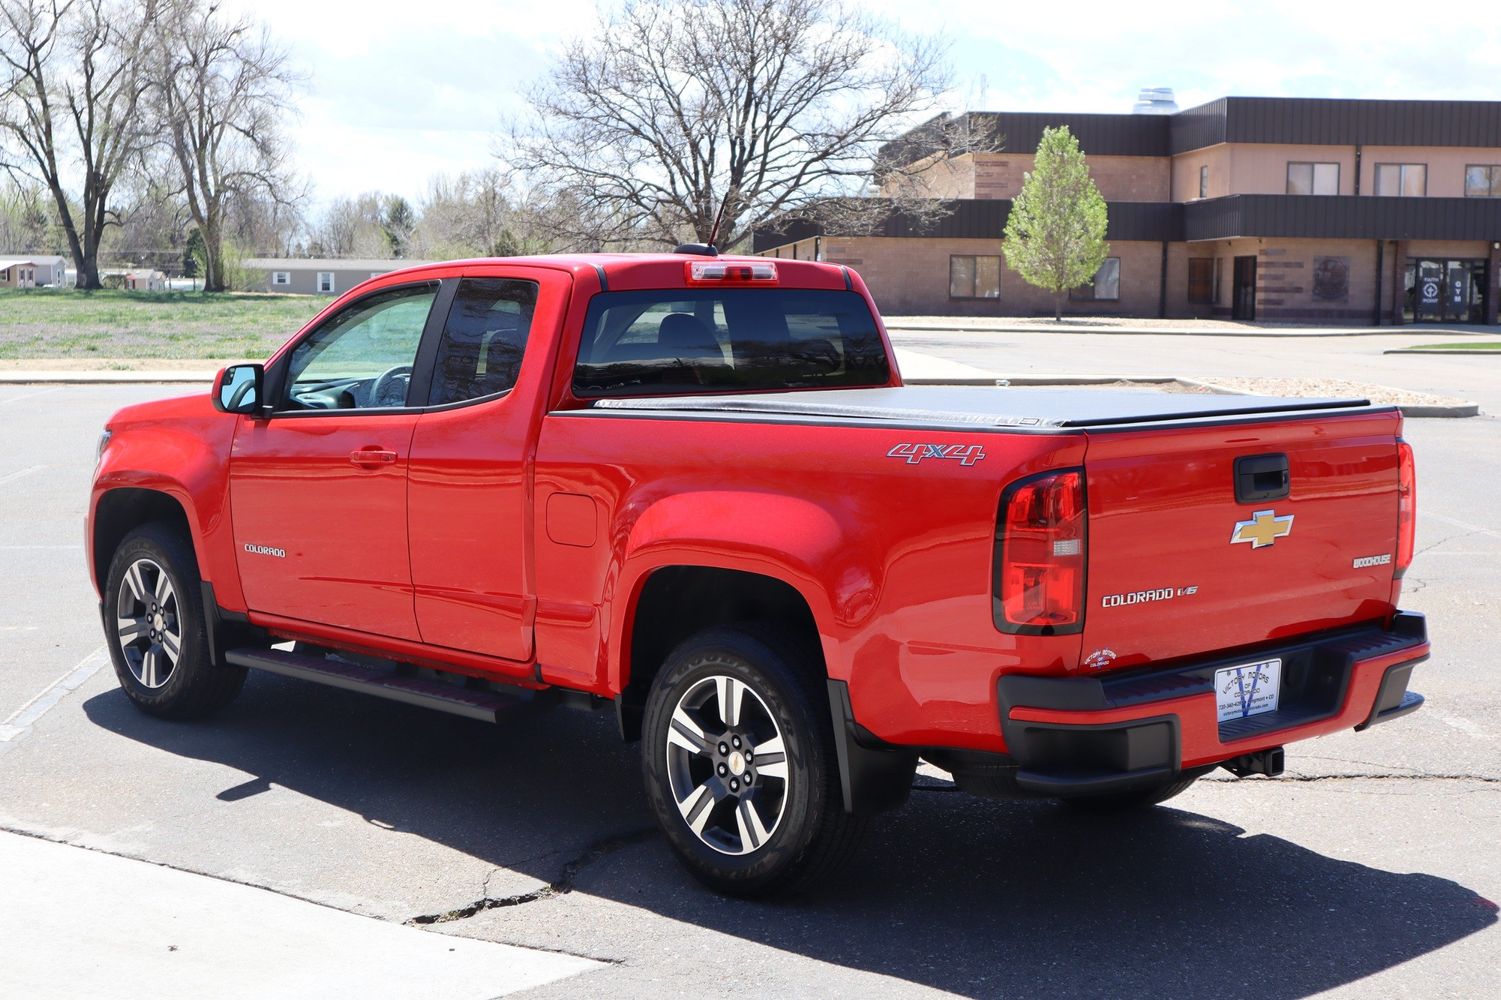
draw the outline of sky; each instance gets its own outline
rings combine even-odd
[[[1420,4],[1371,2],[1124,2],[947,0],[941,5],[905,0],[856,0],[899,31],[934,35],[947,43],[953,79],[943,110],[1128,112],[1141,87],[1171,86],[1184,109],[1226,95],[1364,98],[1501,100],[1501,19],[1489,16],[1422,17]],[[595,0],[450,0],[434,5],[386,0],[227,0],[265,21],[304,78],[294,93],[299,114],[289,127],[296,169],[311,183],[313,213],[337,197],[379,189],[420,201],[432,176],[493,165],[497,137],[508,117],[525,111],[525,95],[568,39],[587,32],[596,21]]]

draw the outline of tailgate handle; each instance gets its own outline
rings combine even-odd
[[[1290,491],[1290,479],[1287,455],[1282,453],[1238,457],[1235,461],[1234,466],[1236,500],[1240,503],[1253,503],[1286,498]]]

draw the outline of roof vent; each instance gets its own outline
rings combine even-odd
[[[688,243],[677,246],[673,252],[677,254],[717,257],[719,254],[718,250],[711,244]]]
[[[1173,88],[1160,87],[1158,88],[1144,88],[1140,91],[1137,101],[1132,110],[1132,114],[1159,115],[1170,115],[1178,112],[1179,108],[1175,100]]]

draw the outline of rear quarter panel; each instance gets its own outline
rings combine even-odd
[[[1079,636],[1029,637],[999,634],[991,615],[992,548],[999,495],[1005,482],[1053,467],[1082,464],[1084,437],[700,419],[653,418],[577,410],[545,417],[536,462],[537,510],[546,511],[557,494],[589,497],[597,520],[595,532],[580,531],[574,522],[558,542],[542,517],[536,534],[538,583],[537,650],[544,678],[612,695],[628,678],[629,623],[640,588],[654,570],[671,565],[710,566],[763,574],[786,582],[805,596],[817,624],[831,677],[849,682],[855,717],[878,736],[894,742],[1000,748],[994,690],[998,673],[1020,668],[1054,672],[1077,664]],[[969,466],[950,460],[908,461],[887,456],[895,446],[914,443],[984,445],[985,458]],[[566,506],[576,523],[578,506],[572,499]]]

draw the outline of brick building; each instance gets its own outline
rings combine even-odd
[[[840,236],[807,222],[755,234],[755,251],[771,256],[815,257],[856,267],[888,314],[1021,315],[1052,313],[1052,297],[1007,268],[999,246],[1006,219],[1045,126],[1067,125],[1078,138],[1109,210],[1110,258],[1093,283],[1071,293],[1064,311],[1081,315],[1200,317],[1362,324],[1497,322],[1501,273],[1501,102],[1385,101],[1231,97],[1171,115],[969,113],[1002,136],[1002,151],[918,160],[923,194],[944,199],[949,212],[936,218],[889,217],[873,234]],[[899,138],[887,151],[911,146]]]

